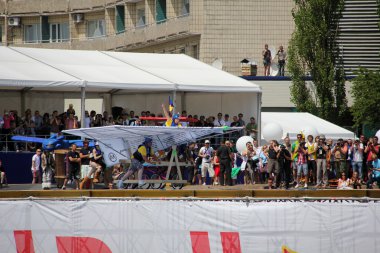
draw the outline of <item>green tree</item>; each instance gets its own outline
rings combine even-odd
[[[363,68],[361,68],[354,74],[358,75],[353,79],[353,83],[351,92],[353,96],[354,101],[351,109],[356,127],[361,125],[365,124],[372,127],[380,126],[380,70],[374,71]]]
[[[296,5],[292,12],[295,25],[295,30],[290,41],[288,51],[288,67],[292,80],[291,93],[292,101],[296,106],[298,111],[307,111],[317,115],[325,119],[339,123],[342,122],[348,110],[347,105],[345,85],[344,72],[339,60],[339,49],[336,43],[338,22],[344,5],[344,0],[294,0]],[[314,82],[306,83],[304,78],[305,74],[310,74]]]

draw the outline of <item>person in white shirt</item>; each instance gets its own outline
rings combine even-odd
[[[231,121],[229,121],[229,115],[227,114],[225,114],[224,119],[224,125],[230,127],[231,125]]]
[[[33,177],[32,184],[37,184],[35,183],[41,182],[41,176],[40,172],[41,162],[41,149],[37,149],[35,155],[33,155],[32,160],[32,165],[31,169]]]
[[[351,152],[353,153],[352,166],[353,172],[358,172],[359,178],[361,180],[363,179],[362,174],[363,156],[364,144],[359,142],[359,140],[356,140],[351,148]]]
[[[214,121],[213,123],[215,127],[221,127],[225,125],[225,122],[222,118],[222,113],[218,113],[217,117]]]
[[[205,146],[200,149],[199,153],[199,157],[203,158],[202,159],[201,168],[201,173],[203,185],[206,185],[206,181],[207,171],[208,171],[210,179],[214,177],[214,171],[212,163],[214,152],[213,148],[210,145],[210,141],[208,140],[205,141]]]
[[[85,111],[84,126],[82,127],[86,128],[90,128],[91,123],[91,119],[88,111]]]

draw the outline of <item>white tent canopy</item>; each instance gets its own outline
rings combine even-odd
[[[152,54],[117,52],[48,49],[13,47],[0,47],[0,89],[11,91],[36,91],[81,92],[81,114],[84,118],[85,92],[95,92],[112,94],[112,96],[127,93],[131,94],[164,93],[173,93],[173,100],[176,101],[176,92],[189,93],[207,93],[216,95],[208,103],[221,104],[218,110],[223,110],[222,105],[229,104],[231,99],[228,94],[252,94],[251,100],[242,102],[242,106],[234,100],[236,110],[244,109],[247,116],[255,115],[260,122],[261,100],[261,88],[257,85],[203,63],[188,56],[180,54]],[[186,103],[197,104],[190,94]]]
[[[59,86],[68,90],[85,86],[88,91],[108,91],[118,89],[122,90],[179,91],[224,92],[261,92],[260,87],[226,72],[218,70],[208,65],[182,54],[151,54],[116,52],[47,49],[12,47],[0,47],[0,87],[37,88],[50,88]]]
[[[318,135],[324,134],[327,139],[332,138],[330,139],[336,140],[340,138],[345,139],[352,139],[356,136],[354,133],[332,123],[313,115],[309,113],[288,113],[262,112],[261,116],[262,118],[262,129],[264,130],[266,125],[270,123],[277,123],[282,127],[284,139],[287,135],[291,140],[295,140],[297,135],[302,132],[305,134],[305,130],[312,128],[316,130]],[[262,141],[264,138],[262,135]]]

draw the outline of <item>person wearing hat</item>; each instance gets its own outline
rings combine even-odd
[[[208,140],[205,141],[205,146],[200,149],[199,153],[199,157],[203,158],[202,159],[201,168],[201,174],[203,185],[206,185],[206,179],[207,171],[208,171],[210,179],[214,177],[214,170],[212,164],[214,151],[212,147],[210,145],[210,141]]]
[[[164,126],[169,127],[182,127],[182,124],[180,122],[180,115],[178,113],[173,115],[171,118],[170,116],[166,109],[164,105],[162,104],[163,111],[166,118],[166,122],[165,122]]]
[[[144,183],[142,179],[144,167],[143,164],[145,162],[151,162],[152,158],[154,160],[156,159],[152,146],[152,138],[148,137],[146,137],[144,141],[133,154],[131,158],[131,163],[129,168],[125,175],[121,178],[117,184],[117,187],[122,190],[123,186],[124,180],[128,179],[131,175],[137,171],[138,173],[138,181],[139,179],[138,187],[140,188]]]

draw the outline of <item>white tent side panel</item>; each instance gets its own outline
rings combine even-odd
[[[152,113],[158,114],[163,112],[161,105],[164,104],[168,109],[169,95],[173,99],[172,93],[146,94],[139,93],[137,94],[128,94],[112,95],[112,106],[116,106],[124,108],[128,111],[133,110],[136,115],[140,115],[142,110],[143,111],[149,110]],[[181,105],[181,96],[177,93],[176,103],[177,105],[176,110],[177,112],[182,110]]]
[[[257,117],[257,98],[256,93],[186,93],[186,107],[188,114],[195,114],[209,116],[214,116],[216,117],[219,112],[230,115],[230,121],[232,121],[232,117],[239,114],[239,113],[243,113],[246,124],[251,116]]]
[[[243,112],[245,122],[247,122],[251,116],[257,117],[257,93],[194,93],[186,92],[185,94],[177,93],[176,105],[177,105],[176,111],[180,112],[185,109],[187,113],[193,115],[216,116],[220,112],[224,114],[229,114],[231,122],[233,116]],[[163,94],[136,94],[114,95],[112,97],[112,106],[119,106],[127,109],[128,110],[134,110],[139,115],[141,111],[148,110],[153,113],[157,114],[162,112],[161,104],[164,103],[167,107],[168,103],[168,97],[173,95],[171,93]],[[182,108],[182,99],[184,99],[184,108]]]
[[[7,91],[5,92],[0,92],[0,114],[3,115],[4,110],[17,110],[20,115],[20,111],[21,107],[20,108],[21,101],[20,92]]]
[[[307,129],[312,128],[316,130],[319,135],[324,134],[327,139],[332,138],[330,139],[336,140],[340,138],[345,139],[352,139],[355,137],[354,133],[350,131],[316,116],[309,113],[282,113],[262,112],[262,130],[264,131],[265,126],[270,123],[277,123],[282,127],[283,131],[283,136],[284,138],[287,134],[291,140],[295,140],[298,133],[303,132]]]
[[[74,101],[74,108],[78,116],[80,117],[80,94],[76,93],[68,92],[36,92],[30,91],[25,93],[25,109],[31,109],[33,114],[35,110],[39,110],[41,115],[46,112],[50,114],[55,110],[57,110],[59,114],[65,111],[69,108],[65,104],[65,100],[71,101],[74,100],[78,102],[76,104]],[[6,92],[0,92],[0,114],[2,115],[5,110],[17,110],[19,115],[19,116],[23,116],[25,112],[21,112],[21,93],[17,91],[8,91]],[[94,109],[91,103],[91,100],[96,99],[101,99],[97,93],[86,93],[86,110],[90,110]],[[97,113],[102,113],[102,111],[97,111]]]

